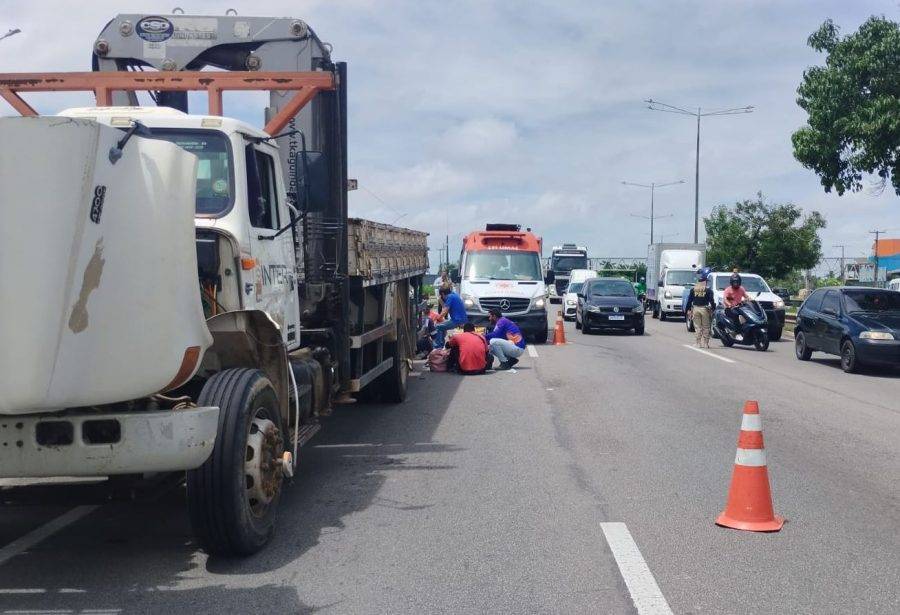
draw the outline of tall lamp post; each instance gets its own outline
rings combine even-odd
[[[700,142],[700,119],[703,117],[744,114],[753,112],[754,106],[704,111],[699,106],[696,112],[674,106],[647,98],[648,109],[655,111],[671,113],[696,117],[697,125],[695,168],[695,200],[694,243],[699,243],[699,164]]]
[[[651,203],[649,221],[650,219],[650,243],[654,244],[654,219],[659,218],[671,217],[671,214],[665,216],[655,216],[654,209],[654,200],[655,188],[664,187],[686,183],[682,180],[678,180],[678,181],[663,183],[658,183],[652,182],[649,184],[644,184],[624,181],[620,182],[624,185],[651,189],[650,190],[651,198]],[[631,214],[633,217],[648,218],[645,216]]]

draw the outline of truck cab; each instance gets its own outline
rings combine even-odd
[[[575,270],[583,270],[588,268],[588,261],[587,248],[575,244],[567,243],[560,246],[555,246],[552,250],[548,269],[554,274],[554,282],[549,289],[551,302],[557,303],[561,301],[569,284],[571,272]]]
[[[547,296],[548,292],[547,285],[552,283],[552,273],[544,274],[541,259],[541,239],[529,230],[522,231],[520,225],[506,224],[488,224],[484,231],[474,231],[465,236],[460,258],[459,289],[470,321],[476,324],[488,324],[488,309],[496,308],[516,322],[527,338],[538,343],[546,342],[548,335]]]
[[[704,266],[706,249],[704,244],[676,243],[650,244],[648,251],[647,270],[647,285],[646,296],[653,318],[664,320],[671,316],[683,317],[682,297],[697,280],[697,272]]]

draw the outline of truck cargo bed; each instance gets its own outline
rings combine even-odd
[[[363,286],[381,284],[426,273],[428,269],[428,260],[427,233],[357,218],[350,218],[348,224],[349,276],[363,278]]]

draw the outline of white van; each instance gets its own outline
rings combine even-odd
[[[577,294],[586,280],[597,278],[598,274],[596,271],[588,269],[573,269],[570,273],[570,279],[563,298],[563,317],[567,320],[575,320],[577,301]]]

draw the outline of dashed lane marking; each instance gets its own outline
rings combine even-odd
[[[0,549],[0,567],[8,561],[61,530],[89,514],[100,506],[97,505],[78,506],[10,543]]]
[[[526,348],[529,355],[530,356],[534,358],[538,358],[538,353],[536,348],[532,345],[527,345]]]
[[[699,352],[707,356],[729,363],[735,363],[735,361],[715,354],[711,352],[692,346],[688,344],[684,344],[683,346],[693,351]]]
[[[635,607],[639,615],[672,615],[673,613],[625,523],[617,522],[607,522],[600,525],[628,589]]]

